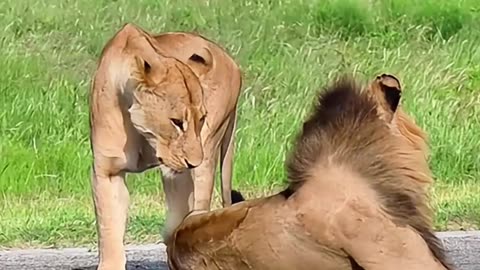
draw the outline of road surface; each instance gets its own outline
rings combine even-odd
[[[32,269],[37,270],[96,270],[97,254],[84,248],[70,248],[68,249],[46,249],[18,250],[0,251],[0,270],[28,270]],[[467,232],[459,231],[457,232],[441,232],[437,233],[444,243],[446,248],[457,267],[458,270],[480,270],[480,231],[471,231]],[[162,244],[150,244],[152,245],[132,246],[128,246],[127,249],[128,270],[166,270],[168,269],[165,263],[165,246]]]

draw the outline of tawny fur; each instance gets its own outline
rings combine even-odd
[[[123,241],[127,218],[129,194],[125,184],[125,173],[140,173],[155,167],[160,167],[167,205],[167,218],[163,236],[166,240],[186,215],[209,210],[213,188],[216,164],[219,160],[221,165],[223,198],[224,207],[231,204],[230,192],[236,119],[236,109],[241,87],[241,73],[236,63],[224,50],[214,43],[192,33],[174,32],[152,35],[132,24],[126,24],[107,43],[103,49],[92,83],[90,98],[90,135],[93,158],[92,175],[92,187],[99,241],[99,269],[125,269],[126,260]]]
[[[375,81],[364,92],[353,80],[344,78],[320,94],[313,114],[308,118],[296,140],[286,163],[289,183],[287,189],[273,196],[241,202],[230,207],[199,215],[186,218],[176,231],[167,247],[169,269],[318,269],[319,265],[323,270],[366,269],[372,270],[389,269],[455,269],[449,263],[442,246],[434,234],[430,222],[431,214],[425,189],[431,179],[424,151],[427,142],[406,138],[412,134],[396,127],[407,124],[412,130],[421,131],[409,118],[396,116],[400,94],[400,87],[385,87],[386,78]],[[372,92],[372,87],[382,87],[379,93]]]

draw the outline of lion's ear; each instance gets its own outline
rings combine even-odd
[[[205,48],[202,48],[202,49],[192,54],[189,58],[187,62],[187,65],[192,69],[195,74],[199,77],[209,72],[211,69],[213,65],[213,57],[209,49]]]
[[[395,76],[388,74],[384,74],[377,76],[376,80],[378,84],[384,95],[385,100],[389,107],[392,112],[396,112],[400,101],[402,91],[400,82]]]

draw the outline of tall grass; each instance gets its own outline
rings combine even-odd
[[[81,237],[68,226],[63,227],[57,232],[71,242],[93,241],[93,214],[90,203],[89,170],[91,159],[89,150],[87,94],[95,62],[105,42],[126,22],[132,22],[152,32],[183,30],[197,31],[222,44],[239,63],[245,75],[244,89],[240,100],[234,175],[234,185],[268,191],[282,183],[284,177],[283,164],[285,154],[305,115],[309,111],[313,94],[341,72],[353,72],[366,81],[379,73],[388,72],[399,76],[405,90],[403,103],[405,108],[430,135],[432,155],[431,164],[436,179],[435,194],[439,228],[444,228],[460,219],[470,224],[479,224],[480,218],[474,209],[480,205],[480,193],[474,193],[480,174],[480,50],[479,9],[475,0],[452,1],[442,0],[341,0],[305,1],[301,0],[213,1],[136,1],[50,0],[31,1],[21,0],[5,0],[0,3],[0,67],[0,195],[0,208],[10,213],[0,223],[0,244],[11,245],[27,242],[38,232],[59,227],[57,209],[68,225],[76,220],[89,221],[76,226],[90,232]],[[131,223],[134,240],[158,233],[159,228],[144,221],[163,216],[154,200],[161,200],[162,189],[157,171],[152,171],[142,175],[129,175],[128,186],[134,198],[142,198]],[[40,243],[60,243],[59,238],[48,235],[37,239]],[[62,200],[73,200],[79,203],[61,205]],[[37,214],[43,208],[52,210]]]

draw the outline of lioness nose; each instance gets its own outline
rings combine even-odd
[[[185,161],[185,162],[188,168],[191,169],[192,169],[198,166],[199,165],[196,166],[191,164],[191,162],[190,164],[186,158]]]

